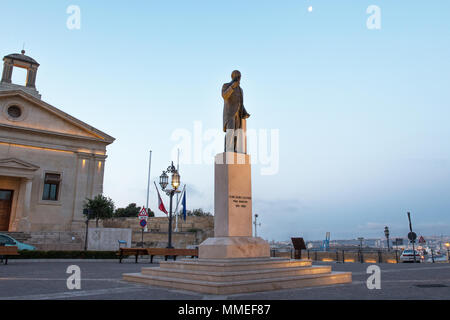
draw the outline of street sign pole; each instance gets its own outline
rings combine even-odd
[[[413,251],[414,263],[416,263],[415,246],[415,240],[413,236],[412,236],[410,240],[412,241],[413,247]],[[413,235],[412,226],[410,215],[410,212],[407,212],[407,214],[409,222],[409,226],[411,235]]]
[[[175,232],[178,232],[178,214],[176,209],[175,212]],[[179,159],[180,151],[178,148],[177,153],[177,170],[179,173]],[[176,197],[176,199],[178,205],[179,198],[178,200],[179,196],[177,192]],[[178,209],[178,206],[177,207]]]
[[[149,198],[150,180],[151,164],[152,156],[152,152],[150,149],[149,160],[148,178],[147,193],[146,206],[146,210],[149,210]],[[147,231],[147,227],[146,226],[144,231]]]
[[[139,220],[139,223],[141,227],[141,239],[142,249],[144,246],[144,230],[146,229],[147,223],[148,214],[145,208],[146,207],[143,207],[138,216]]]

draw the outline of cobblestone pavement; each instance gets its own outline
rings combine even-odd
[[[16,260],[10,260],[8,265],[0,265],[0,300],[21,299],[43,300],[54,299],[108,299],[191,300],[215,300],[219,299],[236,300],[256,300],[343,299],[450,299],[450,264],[445,263],[427,264],[377,264],[381,269],[381,289],[368,290],[366,282],[369,276],[366,269],[371,264],[349,263],[345,264],[327,263],[314,263],[318,264],[331,264],[334,271],[349,271],[353,273],[353,282],[349,284],[332,286],[284,290],[256,293],[239,294],[226,296],[205,295],[191,292],[130,283],[122,281],[122,273],[128,273],[139,272],[142,267],[158,266],[157,262],[151,265],[144,260],[138,265],[130,261],[120,264],[116,261],[106,262],[88,262],[84,261],[60,262],[35,262]],[[68,290],[67,285],[67,278],[71,275],[65,272],[70,265],[78,265],[81,270],[81,290]]]

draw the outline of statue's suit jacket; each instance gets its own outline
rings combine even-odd
[[[226,132],[226,129],[241,129],[241,119],[249,116],[243,104],[243,92],[241,87],[239,86],[233,89],[232,86],[233,81],[229,83],[225,83],[222,88],[222,96],[224,100],[223,119],[223,131]]]

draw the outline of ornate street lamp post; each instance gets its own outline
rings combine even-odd
[[[180,176],[178,172],[174,166],[172,161],[172,164],[161,174],[160,179],[160,185],[162,189],[170,198],[169,216],[168,237],[168,244],[167,248],[173,248],[172,243],[172,202],[174,194],[179,193],[178,189],[180,185]],[[168,184],[168,181],[169,177],[168,177],[167,173],[172,173],[171,182],[172,189],[165,190]]]
[[[257,214],[254,215],[255,219],[254,221],[255,231],[255,237],[257,237],[257,226],[261,226],[261,223],[257,223],[257,219],[259,215]]]
[[[387,240],[387,245],[388,251],[390,251],[389,238],[390,233],[389,232],[389,228],[386,226],[385,225],[384,233]]]

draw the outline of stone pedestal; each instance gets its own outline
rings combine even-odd
[[[243,258],[253,258],[270,257],[270,247],[267,241],[260,238],[250,237],[215,237],[213,238],[209,238],[202,243],[199,247],[199,258],[204,259],[220,259]]]
[[[199,247],[199,259],[205,259],[253,258],[270,257],[270,247],[267,241],[260,238],[252,237],[252,204],[250,155],[228,152],[217,154],[215,160],[215,181],[214,200],[215,204],[214,217],[214,238],[210,238],[204,241]]]

